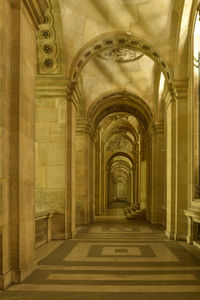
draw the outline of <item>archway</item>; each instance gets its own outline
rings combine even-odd
[[[153,122],[153,113],[144,100],[137,96],[127,92],[121,91],[114,91],[116,92],[104,95],[91,106],[88,112],[88,123],[90,124],[95,146],[95,158],[94,162],[95,176],[95,215],[98,216],[106,214],[106,211],[114,201],[120,201],[127,205],[132,206],[137,203],[144,209],[148,208],[147,217],[151,218],[152,213],[151,208],[153,199],[149,196],[147,200],[148,189],[151,183],[148,177],[151,164],[150,154],[151,142],[151,128],[156,125]]]

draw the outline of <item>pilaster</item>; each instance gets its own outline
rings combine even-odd
[[[186,240],[187,230],[187,224],[185,215],[183,210],[187,208],[188,186],[187,178],[188,174],[188,153],[187,148],[188,120],[187,115],[188,85],[188,81],[187,80],[183,81],[175,81],[175,85],[177,93],[176,100],[176,120],[177,124],[176,129],[176,146],[177,144],[176,151],[176,206],[175,213],[176,217],[175,224],[175,239],[180,240]]]
[[[76,167],[76,118],[77,108],[76,101],[74,97],[74,88],[70,86],[67,96],[67,100],[66,121],[66,147],[67,151],[66,158],[66,184],[67,188],[66,207],[67,211],[66,218],[66,230],[69,238],[73,238],[76,233],[76,177],[75,173]]]
[[[164,183],[165,185],[164,176],[165,169],[164,162],[164,153],[163,149],[164,145],[164,124],[161,120],[153,123],[149,130],[149,134],[151,138],[150,140],[151,146],[151,167],[150,171],[151,181],[151,197],[149,210],[150,214],[150,219],[151,223],[156,224],[162,224],[162,207],[164,200]]]
[[[90,127],[85,118],[78,117],[76,127],[76,183],[77,187],[76,192],[76,224],[89,224],[93,218],[92,215],[93,187],[92,181],[93,167],[93,144],[91,136],[92,136],[92,131]]]
[[[168,101],[166,109],[167,128],[167,132],[166,136],[167,140],[167,205],[166,207],[167,211],[166,234],[169,238],[180,240],[186,240],[187,230],[187,221],[183,210],[187,208],[188,186],[188,155],[187,151],[188,131],[187,106],[188,92],[188,80],[182,80],[180,81],[175,81],[174,84],[176,91],[175,96]]]

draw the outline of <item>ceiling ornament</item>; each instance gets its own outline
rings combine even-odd
[[[116,136],[117,135],[113,136],[106,147],[106,151],[110,152],[125,151],[129,152],[133,152],[133,144],[125,137],[120,135]]]
[[[120,47],[122,48],[117,47],[115,48],[106,50],[99,53],[98,56],[100,58],[107,61],[111,61],[119,63],[125,63],[134,61],[142,57],[144,54],[137,50],[127,47]]]

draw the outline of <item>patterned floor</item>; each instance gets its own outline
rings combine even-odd
[[[37,270],[30,275],[21,285],[13,285],[6,291],[0,293],[0,299],[41,300],[41,299],[56,300],[54,299],[93,300],[108,299],[127,300],[131,299],[138,300],[154,299],[155,300],[177,299],[184,300],[188,299],[193,300],[200,299],[200,259],[199,251],[183,242],[181,243],[166,239],[162,230],[143,221],[127,220],[122,216],[115,217],[111,216],[102,218],[98,218],[94,224],[86,227],[80,227],[77,236],[72,240],[68,240],[63,242],[53,251],[46,257],[41,260],[38,264]]]

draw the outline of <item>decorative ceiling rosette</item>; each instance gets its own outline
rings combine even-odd
[[[126,47],[121,47],[123,48],[115,47],[117,48],[110,49],[103,51],[98,54],[98,57],[107,61],[111,61],[119,63],[125,63],[134,61],[142,57],[144,55],[140,51]]]

